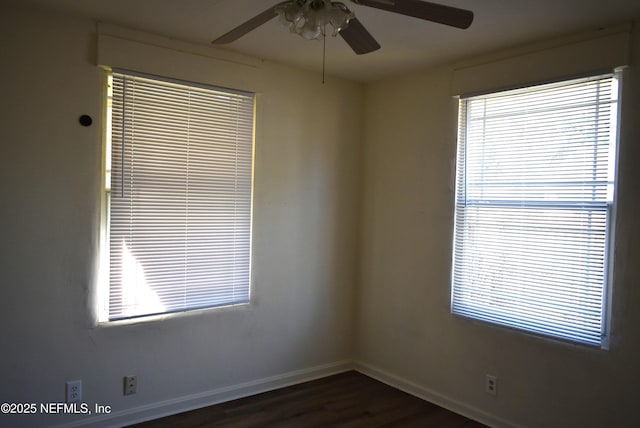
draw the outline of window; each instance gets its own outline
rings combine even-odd
[[[250,276],[254,95],[126,72],[115,71],[108,76],[107,138],[105,187],[107,222],[104,258],[107,268],[101,300],[100,322],[249,302]]]
[[[597,346],[606,346],[608,285],[610,276],[609,250],[612,237],[617,134],[618,76],[613,74],[461,99],[456,196],[451,309],[454,314],[557,338]]]

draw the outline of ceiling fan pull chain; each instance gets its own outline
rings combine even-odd
[[[324,25],[323,34],[323,52],[322,73],[322,84],[325,84],[325,75],[326,55],[326,24]]]

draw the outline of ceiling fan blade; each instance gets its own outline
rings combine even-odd
[[[234,41],[277,16],[276,7],[279,5],[275,5],[247,21],[241,24],[213,41],[212,44],[223,44],[230,43]]]
[[[340,30],[339,34],[349,45],[356,54],[360,55],[372,52],[380,48],[379,44],[360,22],[357,18],[352,18],[346,27]]]
[[[473,12],[463,9],[423,1],[417,0],[350,0],[355,3],[361,5],[388,11],[438,23],[459,28],[466,29],[471,25],[474,16]]]

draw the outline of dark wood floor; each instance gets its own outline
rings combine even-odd
[[[181,428],[232,427],[363,427],[480,428],[485,426],[476,422],[388,386],[355,371],[351,371],[325,378],[168,417],[136,425],[135,428],[158,428],[162,427]]]

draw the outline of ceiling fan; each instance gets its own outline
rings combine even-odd
[[[327,0],[288,0],[277,4],[236,27],[212,42],[214,44],[224,44],[232,42],[279,15],[282,22],[288,26],[291,32],[298,34],[306,39],[320,39],[324,37],[327,24],[331,27],[333,36],[340,35],[356,54],[365,54],[376,50],[381,47],[375,39],[366,29],[344,3]],[[473,12],[458,8],[417,0],[351,0],[352,3],[417,18],[463,29],[469,28],[473,20]]]

